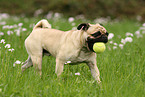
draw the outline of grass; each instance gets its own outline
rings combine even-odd
[[[125,20],[120,22],[112,23],[108,23],[104,25],[109,33],[114,33],[114,37],[111,41],[115,42],[119,44],[122,38],[126,38],[125,33],[130,32],[134,34],[132,43],[126,43],[123,49],[118,48],[114,50],[113,49],[109,50],[108,47],[113,48],[113,44],[106,44],[107,48],[105,52],[101,54],[97,55],[97,65],[100,71],[101,79],[101,84],[99,85],[92,77],[89,69],[85,64],[75,65],[73,66],[69,65],[65,65],[63,74],[62,74],[60,79],[57,78],[55,74],[55,58],[45,56],[43,59],[43,63],[42,70],[43,74],[42,79],[34,73],[34,68],[30,68],[21,75],[21,64],[17,64],[13,68],[13,64],[17,59],[23,62],[27,59],[28,55],[26,52],[24,45],[24,41],[31,31],[33,29],[28,26],[31,24],[36,23],[41,19],[28,18],[30,19],[23,18],[16,20],[10,19],[0,20],[2,21],[6,21],[7,25],[11,25],[20,23],[24,23],[22,27],[27,28],[27,31],[21,31],[20,37],[15,34],[7,35],[7,31],[10,29],[2,29],[3,26],[0,26],[0,31],[5,33],[3,36],[0,36],[0,40],[5,38],[6,44],[11,44],[11,48],[16,49],[12,52],[8,51],[8,48],[4,48],[5,44],[0,43],[0,75],[0,96],[3,97],[144,97],[145,95],[145,59],[144,61],[145,55],[145,46],[144,44],[145,38],[137,38],[134,33],[134,32],[138,30],[141,24],[133,21]],[[71,24],[65,19],[60,19],[58,20],[49,20],[53,28],[57,28],[61,30],[69,30],[72,28]],[[76,26],[82,22],[88,22],[86,21],[79,21],[75,20]],[[75,75],[76,72],[78,72],[82,75],[79,76]],[[17,28],[14,28],[10,31],[13,31]],[[88,21],[91,22],[93,21]]]

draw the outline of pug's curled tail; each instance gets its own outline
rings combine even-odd
[[[51,26],[46,19],[44,19],[40,20],[34,27],[33,30],[39,28],[51,28]]]

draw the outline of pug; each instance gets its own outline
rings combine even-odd
[[[95,24],[83,23],[79,25],[78,24],[77,30],[61,31],[56,29],[52,29],[50,24],[49,24],[47,20],[44,19],[40,21],[34,26],[32,33],[31,31],[30,35],[26,38],[25,42],[25,46],[28,53],[29,54],[28,59],[27,59],[22,67],[22,71],[32,66],[34,67],[37,72],[41,75],[42,75],[42,57],[45,55],[50,56],[50,55],[55,57],[56,58],[56,62],[55,73],[58,75],[56,76],[60,76],[63,71],[64,65],[67,61],[72,62],[69,64],[85,63],[89,66],[91,73],[94,79],[99,83],[101,82],[100,79],[100,74],[98,68],[96,64],[96,54],[93,49],[93,44],[97,42],[102,42],[107,43],[108,41],[108,33],[106,29],[102,26],[99,24]]]

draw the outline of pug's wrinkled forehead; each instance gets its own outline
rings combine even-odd
[[[87,32],[90,34],[96,33],[96,32],[100,31],[100,32],[105,34],[107,31],[104,27],[99,24],[94,24],[96,25],[90,24],[89,23],[90,27],[89,27]]]
[[[107,31],[106,30],[102,25],[98,24],[97,24],[84,23],[80,24],[77,28],[78,30],[82,30],[88,33],[88,34],[92,34],[98,32],[99,31],[103,34],[105,34]]]

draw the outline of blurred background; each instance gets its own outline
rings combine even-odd
[[[38,16],[38,15],[42,16],[47,14],[51,12],[56,12],[61,13],[65,16],[68,17],[79,15],[83,15],[85,18],[90,19],[94,19],[100,17],[108,17],[108,15],[111,19],[118,18],[125,18],[136,19],[140,21],[141,21],[145,20],[145,0],[0,0],[0,13],[7,13],[11,15],[17,15],[30,16],[30,17],[34,16]]]

